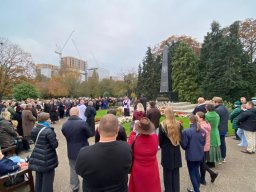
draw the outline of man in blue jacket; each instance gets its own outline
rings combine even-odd
[[[79,117],[79,111],[77,107],[72,107],[70,110],[70,116],[67,121],[63,124],[62,128],[62,132],[66,139],[67,143],[67,149],[70,168],[70,185],[73,192],[78,192],[79,190],[80,185],[78,177],[75,170],[75,165],[78,154],[81,148],[89,145],[88,140],[88,139],[92,134],[89,126],[85,121],[80,118]]]
[[[225,162],[226,162],[225,157],[226,159],[226,146],[225,139],[228,129],[229,112],[228,112],[227,108],[223,105],[223,101],[221,97],[215,97],[212,99],[215,104],[215,109],[218,114],[219,114],[220,118],[220,122],[218,127],[220,136],[221,146],[220,145],[222,161]]]

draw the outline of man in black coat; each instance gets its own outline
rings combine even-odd
[[[220,122],[218,127],[220,136],[221,146],[220,145],[222,161],[225,162],[226,162],[225,157],[226,159],[226,146],[225,139],[228,129],[229,112],[228,112],[227,108],[223,105],[223,101],[221,97],[214,97],[213,100],[215,104],[215,109],[218,114],[219,114],[220,118]]]
[[[141,102],[143,106],[146,113],[147,107],[147,98],[143,95],[145,94],[142,94],[139,100],[140,100],[140,104]]]
[[[107,191],[110,192],[127,192],[128,190],[127,184],[128,180],[128,175],[131,165],[132,161],[131,150],[130,146],[124,141],[116,141],[116,137],[118,132],[118,127],[119,125],[117,117],[112,114],[107,114],[101,118],[99,126],[100,140],[99,142],[91,146],[87,146],[81,149],[77,158],[76,165],[76,171],[79,175],[83,177],[83,191],[86,192]]]
[[[70,185],[73,192],[78,192],[79,190],[80,185],[78,177],[75,170],[75,165],[78,154],[81,148],[89,145],[88,140],[88,139],[91,135],[91,131],[89,126],[85,121],[80,118],[79,117],[79,111],[77,107],[72,107],[70,110],[70,116],[67,121],[63,124],[62,128],[62,132],[66,139],[67,143],[68,156],[70,168]]]
[[[156,105],[155,101],[150,101],[149,104],[149,109],[147,109],[146,115],[154,125],[157,133],[158,134],[159,125],[161,116],[161,114],[160,110],[156,107]]]
[[[95,122],[96,110],[93,105],[93,102],[91,101],[89,101],[85,111],[86,122],[87,122],[91,130],[92,134],[91,136],[94,136],[95,134]]]
[[[256,143],[256,110],[254,107],[254,106],[253,102],[249,101],[248,103],[247,101],[246,108],[247,110],[242,113],[238,116],[238,123],[240,126],[244,131],[244,132],[248,145],[246,150],[242,150],[241,152],[250,154],[255,153]]]

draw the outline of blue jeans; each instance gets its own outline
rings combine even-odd
[[[199,169],[200,165],[200,161],[187,161],[187,165],[190,177],[191,182],[193,186],[195,192],[200,192],[199,187],[200,189],[200,174]]]
[[[248,143],[247,145],[247,141],[245,137],[243,129],[239,128],[238,127],[237,134],[240,138],[241,140],[240,146],[241,145],[243,147],[247,147]]]

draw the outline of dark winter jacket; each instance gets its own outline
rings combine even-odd
[[[57,167],[58,165],[58,159],[56,151],[56,149],[58,146],[58,142],[56,138],[56,135],[53,128],[49,127],[48,127],[42,131],[39,136],[37,142],[29,160],[29,169],[34,171],[44,173],[42,172],[47,172]],[[39,124],[33,128],[31,133],[31,137],[34,142],[36,142],[36,139],[39,132],[44,126]]]
[[[253,109],[249,109],[241,113],[238,117],[238,121],[239,127],[247,131],[256,132],[256,110],[254,107]]]
[[[92,135],[90,136],[94,136],[95,134],[95,123],[96,109],[92,106],[87,106],[85,111],[85,115],[87,118],[86,117],[86,122],[87,122],[91,129]]]
[[[217,108],[215,109],[218,114],[219,114],[220,118],[220,122],[218,127],[220,135],[226,135],[227,131],[228,131],[228,127],[229,113],[228,111],[223,104],[221,104],[215,107]]]
[[[81,148],[89,145],[88,140],[87,140],[91,135],[91,131],[88,124],[83,120],[77,116],[70,116],[66,122],[63,125],[61,130],[66,139],[67,143],[68,158],[72,160],[76,160],[78,154]]]
[[[5,119],[0,119],[0,146],[4,148],[6,148],[15,144],[15,139],[16,139],[18,135],[13,128],[10,121],[4,120]]]
[[[159,136],[159,145],[161,148],[161,165],[162,165],[164,169],[171,170],[178,168],[182,166],[181,153],[180,149],[180,145],[175,146],[171,143],[164,130],[163,129],[162,124],[160,124],[159,133],[158,138]]]
[[[182,147],[185,151],[186,160],[189,161],[202,161],[204,154],[204,147],[206,140],[206,132],[202,129],[198,132],[196,132],[196,126],[195,124],[191,124],[189,129],[184,130],[182,134],[182,140],[181,145]]]
[[[239,114],[242,112],[240,111],[242,111],[240,106],[238,106],[231,112],[230,116],[230,120],[232,124],[232,128],[236,130],[239,128],[238,121]]]

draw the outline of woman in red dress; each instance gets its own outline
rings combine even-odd
[[[161,192],[161,189],[159,173],[157,158],[158,144],[158,136],[154,132],[155,129],[153,123],[151,123],[149,119],[143,116],[140,121],[136,122],[133,130],[129,138],[128,142],[131,146],[133,151],[133,162],[131,170],[131,174],[129,182],[129,192]],[[138,133],[136,137],[136,132]]]

